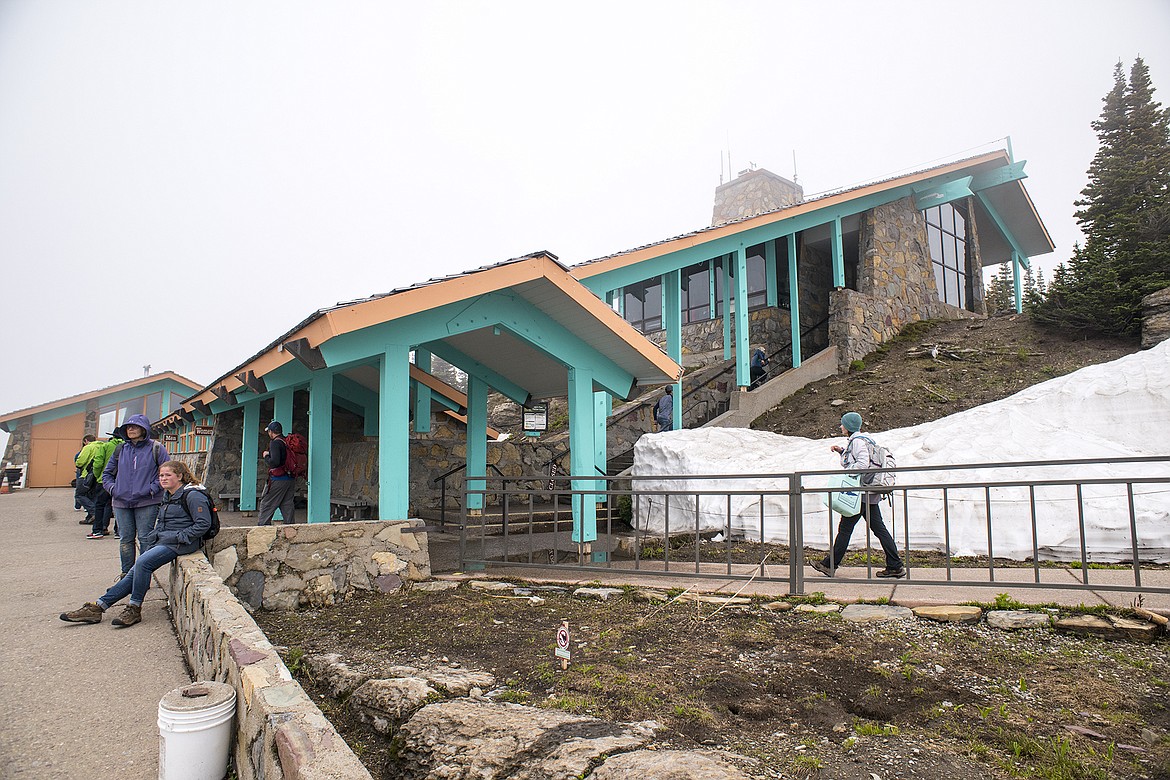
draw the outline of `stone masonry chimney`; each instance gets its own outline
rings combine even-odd
[[[799,203],[803,200],[803,188],[798,184],[761,168],[741,171],[736,178],[716,188],[712,222],[713,226],[774,210]]]

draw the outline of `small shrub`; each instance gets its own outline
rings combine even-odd
[[[864,370],[866,366],[864,360],[858,359],[852,360],[849,367],[851,372],[859,372]]]

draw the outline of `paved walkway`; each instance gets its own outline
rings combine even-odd
[[[114,628],[109,621],[121,609],[119,604],[98,626],[61,622],[57,615],[100,597],[119,571],[117,540],[87,540],[88,527],[77,524],[83,513],[74,511],[71,489],[28,489],[0,495],[0,527],[5,537],[0,549],[0,707],[0,777],[9,780],[96,780],[156,777],[158,770],[157,704],[165,693],[190,681],[160,590],[151,589],[143,608],[143,622],[127,629]]]

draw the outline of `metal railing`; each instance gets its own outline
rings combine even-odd
[[[964,587],[1002,587],[1170,593],[1170,456],[901,467],[895,470],[899,483],[881,505],[909,573],[898,584]],[[572,568],[580,572],[787,582],[791,594],[804,594],[808,549],[829,550],[836,522],[827,508],[828,477],[840,469],[773,474],[597,476],[549,475],[490,478],[482,491],[502,497],[508,522],[461,516],[461,565],[468,568],[507,566]],[[864,519],[864,547],[855,531],[852,555],[843,562],[849,581],[875,581],[874,558],[882,553]],[[575,529],[573,508],[587,502],[596,504],[596,525]]]
[[[439,483],[440,487],[440,512],[439,523],[441,527],[445,527],[447,520],[447,481],[449,477],[461,471],[465,471],[467,467],[466,462],[455,466],[432,479],[432,484]],[[493,464],[488,464],[488,467],[495,471],[498,476],[503,477],[503,473]],[[489,496],[485,495],[485,504],[488,503]],[[465,508],[466,503],[462,504]]]

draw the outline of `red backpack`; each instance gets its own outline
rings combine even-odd
[[[291,433],[284,438],[286,450],[286,458],[282,467],[286,474],[296,477],[305,477],[307,473],[307,440],[299,434]]]

